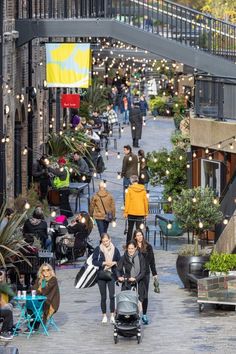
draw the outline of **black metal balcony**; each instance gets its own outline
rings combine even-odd
[[[16,0],[17,19],[26,19],[30,18],[37,19],[58,19],[105,18],[113,19],[161,36],[181,43],[233,61],[236,59],[236,26],[232,24],[217,19],[205,14],[171,2],[166,0],[159,1],[151,0],[48,0],[34,0],[28,1],[20,0]]]

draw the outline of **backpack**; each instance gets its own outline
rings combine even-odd
[[[104,161],[101,155],[99,153],[96,163],[96,169],[97,173],[103,173],[105,169],[105,166]]]

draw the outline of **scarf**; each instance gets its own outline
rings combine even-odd
[[[102,243],[100,246],[101,253],[102,252],[103,252],[105,259],[105,261],[110,262],[114,261],[113,260],[115,249],[114,245],[111,242],[109,247],[105,247]],[[103,269],[111,270],[111,269],[106,267]]]
[[[129,256],[128,254],[128,257],[129,259],[132,264],[130,275],[130,277],[134,277],[135,278],[139,275],[140,271],[140,262],[138,249],[133,256]]]

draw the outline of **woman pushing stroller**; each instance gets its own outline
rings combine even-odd
[[[145,260],[143,256],[139,251],[137,247],[136,241],[132,240],[127,244],[125,252],[118,263],[117,270],[118,279],[122,284],[122,290],[128,290],[133,289],[131,288],[136,286],[139,297],[139,301],[142,303],[146,296],[146,288],[144,279],[146,271]]]

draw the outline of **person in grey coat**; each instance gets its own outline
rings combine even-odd
[[[131,125],[131,133],[133,141],[133,147],[139,147],[138,142],[139,144],[139,139],[141,139],[142,133],[142,123],[143,123],[142,119],[142,115],[141,111],[139,107],[139,103],[137,102],[138,103],[134,103],[130,111],[130,117],[129,117]]]
[[[91,173],[89,167],[87,163],[80,153],[81,152],[76,151],[75,153],[74,151],[74,160],[78,167],[79,173],[81,177],[85,176],[87,181],[87,177],[90,177]],[[90,181],[90,178],[89,179]]]

